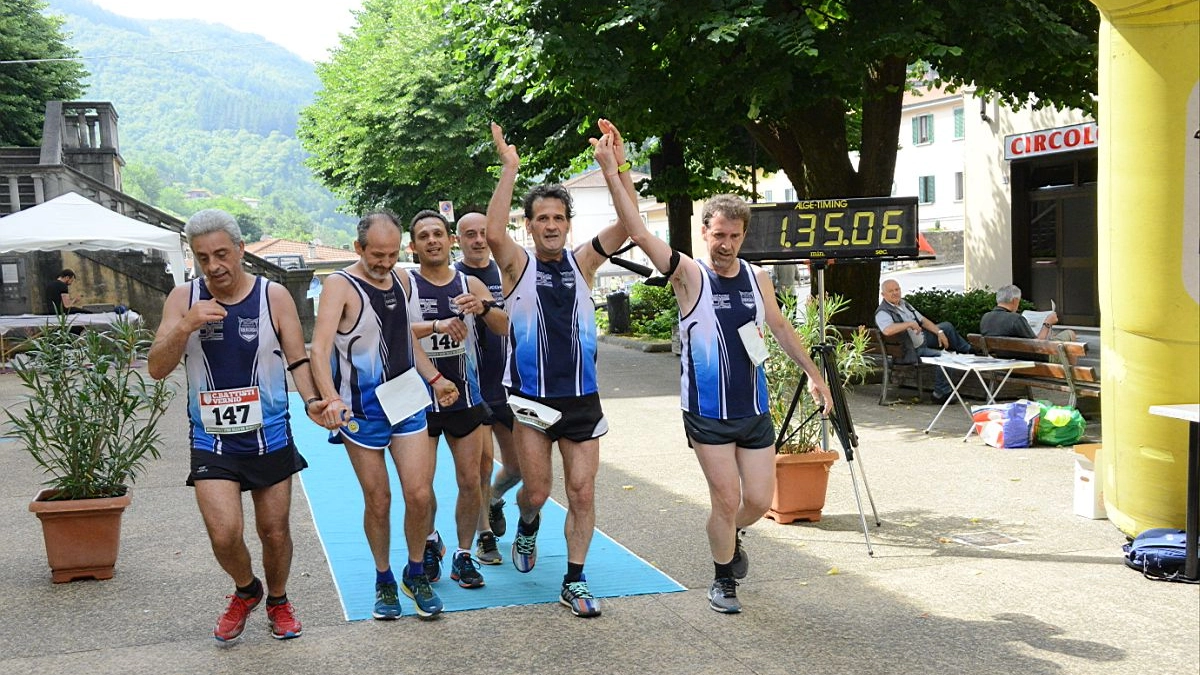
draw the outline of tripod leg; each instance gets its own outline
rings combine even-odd
[[[853,462],[848,460],[847,465],[850,471],[851,480],[854,492],[867,549],[868,555],[873,557],[874,553],[869,533],[869,530],[862,505],[857,479],[854,470]]]
[[[876,527],[882,526],[881,524],[869,485],[867,474],[865,467],[861,461],[861,448],[857,448],[855,458],[859,464],[864,488],[868,498],[869,503],[871,507]]]

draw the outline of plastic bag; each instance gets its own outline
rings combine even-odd
[[[1037,402],[1041,410],[1037,427],[1036,439],[1039,444],[1058,446],[1074,445],[1085,435],[1086,423],[1080,412],[1075,408],[1067,406],[1057,406],[1044,399]]]
[[[1036,434],[1041,410],[1038,404],[1022,399],[1012,403],[972,406],[972,414],[976,432],[985,443],[993,447],[1002,448],[1022,448],[1031,446]]]

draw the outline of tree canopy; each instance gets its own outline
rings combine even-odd
[[[495,182],[488,169],[493,154],[485,144],[488,116],[476,78],[452,67],[447,49],[447,28],[424,0],[366,0],[352,34],[344,36],[329,63],[319,64],[317,72],[324,86],[313,104],[302,110],[299,135],[312,157],[308,164],[327,185],[359,212],[384,206],[402,215],[437,206],[438,200],[452,200],[460,213],[464,207],[486,205]]]
[[[78,61],[45,59],[71,59],[78,56],[77,52],[68,46],[61,31],[62,18],[42,14],[47,4],[42,0],[6,0],[0,6],[0,145],[31,147],[40,144],[46,102],[50,100],[72,100],[84,92],[80,81],[88,74]]]
[[[782,168],[803,198],[890,196],[904,90],[922,83],[966,87],[1009,104],[1093,109],[1099,14],[1088,1],[991,0],[971,4],[956,0],[910,0],[885,4],[870,0],[711,0],[706,2],[549,0],[367,0],[356,30],[321,76],[327,88],[313,107],[304,136],[327,182],[357,203],[395,200],[407,190],[444,180],[436,171],[447,170],[460,185],[484,176],[476,149],[486,137],[482,120],[496,119],[522,154],[526,174],[550,180],[582,166],[597,117],[612,118],[651,166],[653,176],[643,189],[668,202],[672,245],[688,251],[691,202],[718,191],[743,190],[752,165]],[[839,290],[873,308],[879,271],[877,264]],[[431,130],[419,105],[433,100],[444,124]],[[439,8],[445,21],[431,20]]]

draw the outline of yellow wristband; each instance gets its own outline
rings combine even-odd
[[[620,173],[628,172],[631,168],[631,162],[627,161],[618,166],[617,172]]]

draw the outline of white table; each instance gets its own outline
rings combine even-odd
[[[1002,388],[1014,370],[1036,366],[1035,362],[964,354],[945,353],[934,357],[921,357],[921,363],[938,365],[951,387],[951,392],[925,431],[928,434],[951,402],[956,400],[973,422],[962,440],[965,442],[975,430],[972,412],[961,397],[960,388],[972,372],[975,374],[985,393],[988,404],[994,404],[996,395]],[[1000,373],[1004,375],[995,386],[991,388],[982,373]],[[962,371],[957,379],[951,376],[950,370]]]
[[[1200,564],[1197,560],[1198,544],[1200,537],[1200,404],[1152,405],[1148,411],[1153,415],[1189,421],[1188,475],[1185,532],[1185,554],[1186,558],[1184,576],[1191,581],[1200,580]]]
[[[25,339],[38,335],[48,326],[54,325],[60,320],[58,315],[30,314],[0,316],[0,365],[7,366],[8,356],[5,341],[10,338]],[[102,331],[111,328],[114,323],[121,321],[141,323],[141,316],[132,309],[120,314],[113,312],[85,313],[68,314],[67,319],[71,326],[85,326]]]

